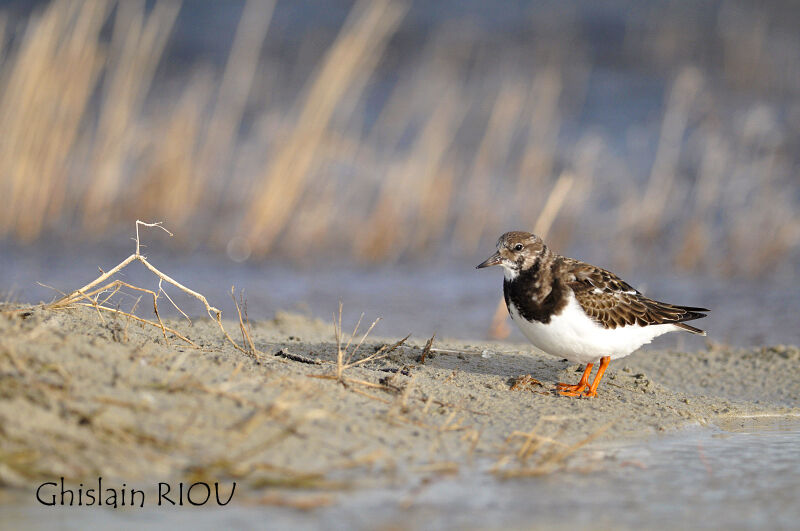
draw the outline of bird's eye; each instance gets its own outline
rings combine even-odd
[[[517,244],[514,246],[514,250],[517,251],[521,251],[523,249],[523,245],[521,244]]]

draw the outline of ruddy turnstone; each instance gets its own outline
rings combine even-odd
[[[586,365],[583,375],[577,385],[558,383],[557,387],[561,395],[593,397],[610,360],[624,357],[664,333],[682,330],[705,336],[704,331],[689,325],[684,322],[705,317],[706,308],[673,305],[649,299],[608,270],[553,253],[537,235],[516,231],[503,234],[497,242],[497,252],[476,267],[483,268],[500,264],[504,270],[504,297],[509,313],[524,335],[538,348],[548,354]],[[594,364],[600,363],[594,381],[589,386],[589,378]]]

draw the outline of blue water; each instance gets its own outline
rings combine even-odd
[[[793,418],[731,419],[714,427],[696,427],[647,440],[588,448],[578,457],[595,471],[570,472],[543,477],[500,481],[479,468],[462,469],[459,476],[442,476],[425,485],[418,483],[397,488],[365,489],[334,493],[334,505],[307,511],[276,507],[231,506],[223,509],[167,509],[155,507],[124,512],[89,508],[45,508],[21,501],[18,505],[3,507],[3,524],[20,529],[82,529],[96,526],[133,529],[145,525],[163,529],[184,526],[202,529],[234,528],[241,529],[466,529],[488,528],[657,529],[798,529],[800,514],[797,496],[800,489],[800,420]]]
[[[329,321],[342,300],[345,320],[355,321],[363,311],[366,319],[383,318],[374,332],[378,335],[412,335],[426,338],[435,332],[439,338],[485,339],[492,316],[501,296],[502,276],[500,271],[473,269],[480,259],[425,262],[368,268],[343,265],[305,268],[268,261],[260,263],[237,263],[225,257],[202,253],[194,255],[172,254],[162,250],[148,249],[150,262],[177,280],[202,293],[227,316],[232,316],[234,311],[230,295],[231,286],[244,290],[251,319],[271,318],[276,310],[292,310]],[[767,344],[800,344],[800,328],[796,325],[800,311],[800,286],[789,279],[727,280],[642,270],[623,276],[632,284],[650,296],[673,303],[706,307],[712,310],[708,317],[697,324],[708,331],[708,340],[741,346],[761,346]],[[96,278],[99,267],[108,270],[128,256],[133,249],[121,247],[17,246],[0,244],[0,297],[28,303],[51,300],[60,293],[76,289]],[[670,334],[656,340],[655,347],[690,349],[704,348],[705,339],[685,334]],[[132,264],[123,278],[139,286],[157,289],[156,279],[139,264]],[[174,290],[168,293],[191,316],[203,315],[203,308]],[[130,308],[135,298],[121,300],[123,308]],[[515,329],[510,340],[525,341]],[[163,305],[164,314],[170,315],[169,305]]]

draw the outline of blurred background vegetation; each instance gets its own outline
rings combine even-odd
[[[56,241],[105,242],[129,236],[134,219],[165,221],[183,249],[222,252],[237,261],[274,257],[300,262],[386,263],[448,257],[482,258],[506,229],[535,229],[546,234],[555,249],[623,270],[644,266],[714,275],[757,276],[800,271],[800,10],[794,2],[562,1],[288,1],[57,1],[0,2],[0,239],[22,245]]]

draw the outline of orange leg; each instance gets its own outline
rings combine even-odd
[[[589,386],[588,379],[593,367],[593,363],[588,363],[582,376],[578,384],[573,385],[560,382],[556,384],[557,389],[562,395],[569,396],[579,396],[584,389]]]
[[[594,397],[597,395],[596,390],[604,373],[610,362],[610,356],[606,356],[601,358],[600,365],[598,371],[592,384],[589,390],[585,394],[586,397]]]

